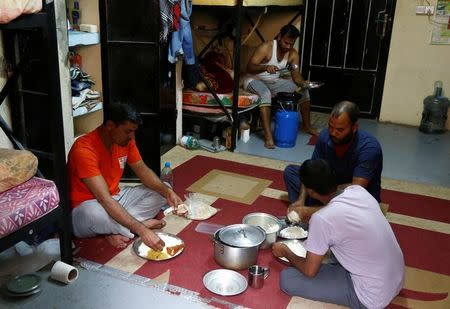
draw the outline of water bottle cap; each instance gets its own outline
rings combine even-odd
[[[165,167],[170,167],[171,165],[171,163],[169,162],[165,162]]]

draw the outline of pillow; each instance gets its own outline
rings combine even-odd
[[[31,152],[24,150],[0,149],[0,193],[5,191],[28,180],[35,175],[37,169],[38,163],[38,159]]]
[[[42,0],[0,0],[0,24],[5,24],[16,18],[22,14],[30,14],[38,12],[42,10]]]

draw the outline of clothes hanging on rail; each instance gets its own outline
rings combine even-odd
[[[173,32],[171,40],[169,47],[169,52],[168,59],[171,63],[175,63],[179,57],[183,57],[184,63],[190,65],[195,64],[195,56],[194,52],[192,36],[190,22],[190,18],[192,11],[192,0],[181,0],[180,5],[181,10],[181,14],[179,22],[179,27],[178,31]]]
[[[178,29],[179,18],[180,4],[180,0],[159,0],[160,10],[161,23],[160,36],[160,43],[167,43],[170,33]]]

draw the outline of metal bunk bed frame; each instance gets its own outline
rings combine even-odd
[[[223,104],[209,83],[200,72],[200,77],[205,84],[211,94],[227,116],[228,120],[232,125],[231,151],[234,151],[236,147],[236,142],[239,125],[238,100],[239,92],[239,82],[233,82],[233,95],[232,114],[230,115],[227,109]],[[215,36],[206,44],[197,57],[200,62],[204,55],[215,41],[221,38],[229,24],[235,22],[235,33],[240,34],[241,30],[243,16],[245,13],[245,17],[253,27],[255,25],[246,11],[247,7],[243,6],[243,0],[237,0],[236,6],[230,8],[234,9],[233,12],[232,17],[229,21],[225,23]],[[234,35],[233,65],[234,81],[240,81],[240,65],[241,43],[241,35]],[[305,4],[301,4],[299,10],[294,17],[290,20],[288,24],[293,23],[298,17],[304,13]],[[256,27],[255,32],[263,43],[264,42],[264,38]],[[301,28],[303,32],[304,19],[302,17],[301,24]],[[299,50],[301,50],[302,39],[300,40]]]
[[[0,106],[9,94],[13,95],[11,103],[16,103],[15,109],[20,111],[19,116],[16,120],[20,129],[19,134],[21,141],[15,137],[14,133],[0,115],[0,127],[16,149],[27,149],[27,145],[25,126],[24,103],[19,95],[24,94],[42,96],[47,96],[49,104],[46,109],[50,117],[46,121],[53,121],[55,128],[49,135],[52,146],[52,153],[34,149],[28,149],[39,157],[51,158],[53,165],[53,179],[59,192],[60,202],[57,208],[44,216],[22,227],[18,230],[0,239],[0,251],[9,247],[22,240],[34,230],[38,230],[47,226],[52,223],[56,223],[59,231],[61,258],[65,263],[73,264],[72,249],[72,234],[71,211],[68,193],[68,184],[66,170],[65,144],[63,131],[63,124],[62,97],[61,97],[59,60],[57,41],[56,9],[54,1],[43,1],[43,11],[35,14],[23,15],[8,23],[0,26],[0,30],[10,39],[5,46],[5,54],[11,56],[9,60],[13,66],[13,72],[0,92]],[[20,59],[21,54],[18,49],[17,36],[30,31],[42,31],[44,38],[42,44],[46,49],[48,69],[48,94],[24,89],[20,77],[28,73],[28,68],[33,59]],[[42,173],[38,172],[37,176],[42,177]],[[37,131],[41,128],[33,128]]]

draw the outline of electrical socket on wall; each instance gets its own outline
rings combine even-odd
[[[435,6],[417,6],[416,9],[416,15],[426,15],[431,16],[429,15],[434,15]]]

